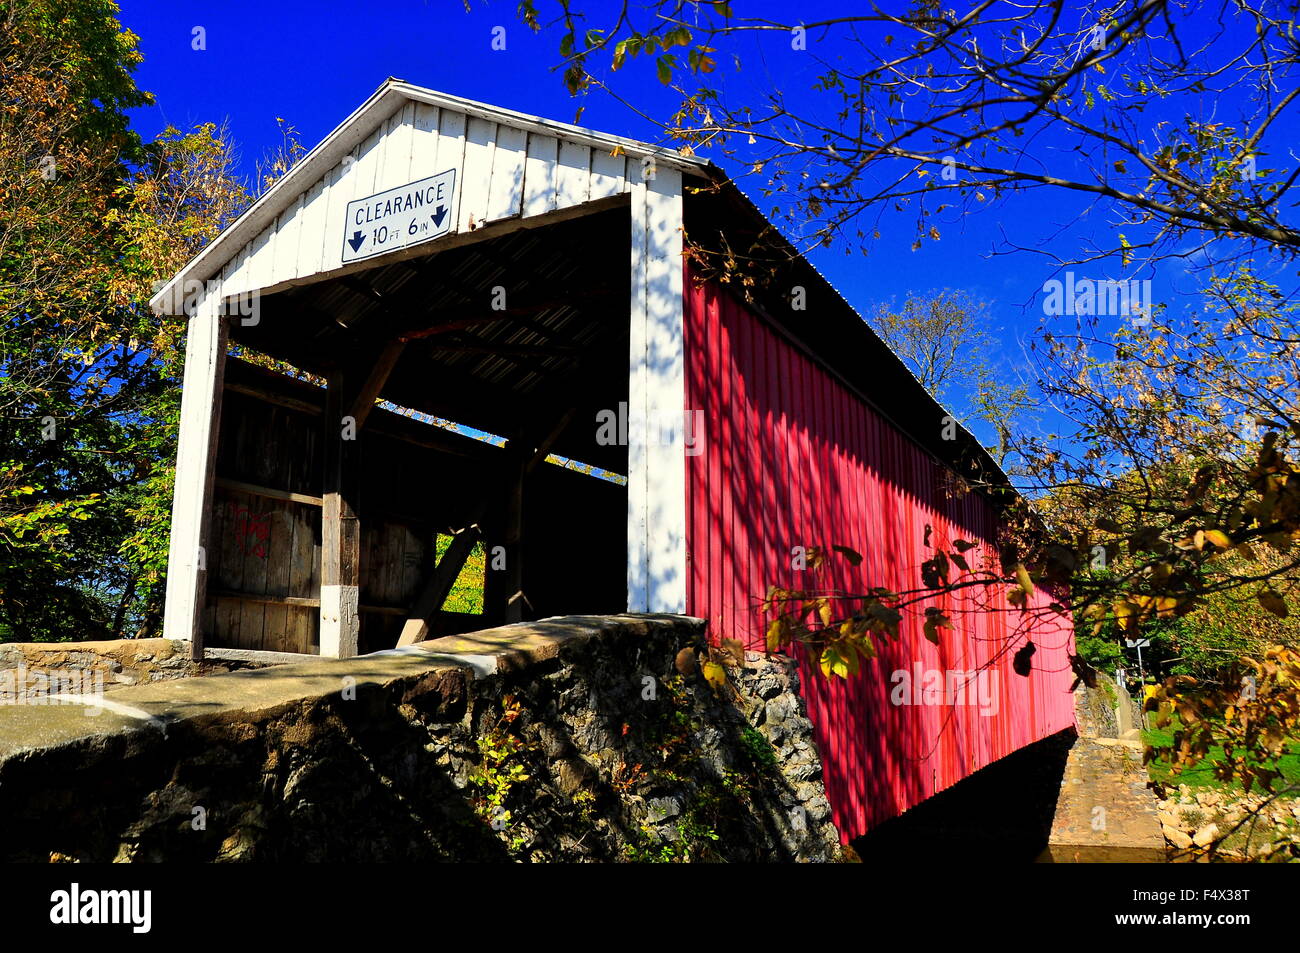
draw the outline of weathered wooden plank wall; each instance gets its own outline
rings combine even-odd
[[[317,643],[320,554],[320,505],[271,497],[236,487],[258,487],[306,497],[319,497],[321,468],[319,422],[314,416],[228,390],[225,395],[221,437],[218,447],[206,627],[210,645],[291,652],[315,652]]]
[[[208,594],[202,621],[209,645],[303,653],[318,652],[321,575],[322,390],[231,361],[217,454]],[[423,440],[445,444],[442,448],[417,444],[424,426],[377,409],[359,436],[365,466],[361,477],[360,652],[395,646],[408,608],[434,565],[436,535],[466,525],[487,495],[501,495],[507,454],[499,448],[443,432],[423,433]],[[524,555],[526,588],[536,613],[611,612],[623,609],[624,565],[603,555],[626,550],[626,487],[545,464],[529,477]],[[480,616],[441,615],[441,631],[465,631],[501,621],[500,606]],[[499,521],[487,520],[487,547],[501,543]]]

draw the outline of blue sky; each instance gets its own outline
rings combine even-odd
[[[577,101],[566,92],[555,72],[557,33],[531,34],[515,16],[513,2],[474,3],[470,13],[459,0],[386,0],[381,4],[339,2],[263,4],[241,1],[196,3],[121,0],[123,23],[140,36],[145,60],[137,74],[140,85],[156,95],[158,104],[135,113],[134,126],[149,137],[170,123],[181,127],[227,117],[250,176],[254,162],[277,140],[276,116],[294,124],[310,148],[391,75],[425,86],[569,122],[583,105],[582,125],[641,138],[655,138],[655,129],[632,111],[598,92]],[[991,263],[986,257],[1007,224],[996,214],[944,223],[945,241],[911,252],[912,222],[900,220],[866,260],[834,251],[817,254],[816,263],[855,304],[901,296],[910,288],[963,287],[977,295],[1022,305],[1034,288],[1024,289],[1023,264]],[[746,55],[745,77],[731,77],[733,84],[776,82],[789,92],[812,82],[817,71],[810,57],[790,50],[786,38],[773,38]],[[644,69],[626,78],[640,105],[665,115],[676,103]],[[1059,213],[1041,199],[1037,206],[1046,226],[1067,224],[1077,216],[1077,202],[1063,203]],[[490,44],[493,26],[506,27],[506,51],[493,51]],[[206,51],[190,48],[194,27],[205,29]]]
[[[155,94],[158,103],[133,114],[135,129],[150,138],[169,123],[183,128],[209,120],[228,120],[250,179],[255,162],[278,140],[276,116],[293,123],[308,147],[315,145],[390,75],[443,91],[569,122],[581,103],[583,126],[654,140],[655,128],[630,109],[599,92],[575,101],[550,69],[557,59],[558,33],[533,34],[516,18],[515,3],[454,0],[386,0],[382,3],[306,2],[253,3],[242,0],[197,3],[121,0],[121,22],[140,36],[144,61],[137,74],[139,85]],[[1008,237],[1070,256],[1091,235],[1110,236],[1112,212],[1074,194],[1042,189],[974,215],[951,214],[939,223],[944,239],[913,252],[914,217],[886,214],[881,237],[866,258],[831,248],[810,255],[823,273],[865,314],[876,301],[900,300],[909,291],[959,287],[988,302],[1007,359],[1018,356],[1018,339],[1036,328],[1041,310],[1034,297],[1054,272],[1048,261],[1028,254],[990,255]],[[813,57],[792,50],[787,36],[769,33],[746,44],[742,73],[720,72],[718,81],[740,95],[775,84],[797,105],[817,102],[809,87],[820,70]],[[623,91],[649,112],[667,115],[676,101],[647,71],[626,69],[619,76]],[[1156,297],[1170,299],[1194,290],[1199,283],[1178,263],[1156,274]],[[745,0],[746,12],[769,7],[778,18],[789,18],[788,5]],[[807,18],[836,10],[837,4],[804,4],[799,8]],[[506,50],[492,49],[493,27],[506,29]],[[203,29],[206,50],[192,48],[196,27]],[[593,11],[609,10],[609,0],[577,5]],[[1091,277],[1120,277],[1101,268]],[[833,57],[837,51],[824,48],[817,53]],[[1050,153],[1053,142],[1037,144]]]

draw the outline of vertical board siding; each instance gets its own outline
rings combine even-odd
[[[269,250],[269,255],[272,259],[270,274],[296,278],[298,262],[297,258],[302,222],[302,210],[306,193],[299,195],[292,206],[279,217],[273,241]]]
[[[527,151],[524,182],[523,215],[528,216],[544,214],[556,209],[556,179],[559,141],[552,137],[529,133],[527,141]]]
[[[427,177],[453,168],[457,170],[457,190],[464,188],[464,162],[466,151],[466,135],[468,118],[465,114],[443,109],[437,116],[436,148],[427,148],[416,156],[417,161],[428,164],[421,167],[418,174],[413,174],[413,180]]]
[[[619,194],[623,189],[626,180],[625,173],[625,157],[602,150],[593,150],[591,158],[591,181],[589,195],[590,201]]]
[[[499,126],[497,136],[486,215],[486,221],[495,221],[519,216],[521,211],[526,154],[527,134],[522,130],[506,126]]]
[[[559,147],[559,153],[557,175],[557,207],[562,208],[579,205],[588,201],[590,190],[591,148],[585,145],[561,140]]]
[[[309,606],[276,604],[275,597],[314,600],[319,597],[320,508],[307,503],[273,499],[217,483],[212,510],[212,552],[209,556],[208,635],[212,646],[308,653],[316,652],[318,641],[318,610]],[[242,393],[227,391],[216,461],[216,477],[312,496],[319,493],[320,469],[318,422],[315,417],[252,398]]]
[[[877,585],[900,591],[920,586],[920,564],[934,552],[923,544],[927,524],[933,545],[949,550],[959,537],[980,544],[966,555],[974,568],[995,561],[996,514],[978,493],[954,494],[946,485],[946,470],[853,393],[715,283],[698,284],[687,266],[685,291],[686,407],[705,411],[704,454],[687,458],[688,613],[708,619],[712,638],[735,637],[761,652],[764,622],[759,604],[770,585],[798,588],[814,585],[854,591]],[[878,644],[879,656],[852,679],[826,680],[799,648],[804,691],[823,760],[834,817],[846,839],[898,814],[997,759],[1073,724],[1070,625],[1053,614],[1009,611],[1003,590],[974,589],[930,600],[955,620],[934,646],[921,635],[920,611],[906,617],[898,643]],[[919,665],[923,671],[983,671],[995,690],[986,714],[979,705],[893,704],[894,674]],[[865,556],[858,569],[836,558],[819,575],[795,570],[792,547],[846,545]],[[1029,678],[1013,673],[1011,657],[1031,638],[1037,648]],[[1045,609],[1051,597],[1040,589],[1034,608]]]
[[[415,104],[409,102],[390,119],[382,165],[378,175],[378,181],[384,184],[412,181],[410,174],[412,154],[412,145],[415,133]]]
[[[488,201],[498,125],[485,119],[472,116],[469,120],[465,138],[463,174],[458,175],[459,205],[457,216],[459,232],[464,232],[480,226],[487,219]]]

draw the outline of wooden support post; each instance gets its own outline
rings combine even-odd
[[[506,508],[503,537],[506,561],[504,594],[506,602],[505,619],[507,623],[523,621],[532,609],[524,590],[525,497],[529,474],[547,458],[552,447],[572,421],[577,412],[576,406],[565,411],[535,448],[522,432],[507,445],[507,452],[511,454],[509,468],[506,474]]]
[[[221,293],[209,293],[197,305],[188,327],[171,530],[163,636],[168,638],[190,640],[192,657],[203,659],[203,615],[206,598],[208,541],[228,330],[221,314]]]
[[[358,427],[345,410],[354,404],[349,398],[347,374],[335,372],[329,375],[323,426],[323,455],[321,579],[320,610],[320,655],[341,658],[355,657],[359,650],[360,525],[356,508],[359,477]]]
[[[505,559],[506,514],[499,501],[505,499],[504,484],[500,482],[495,504],[487,510],[483,523],[482,534],[485,553],[483,604],[484,624],[489,627],[503,625],[506,621],[505,612],[509,596],[515,591],[509,588],[510,582],[507,571],[509,564]]]
[[[686,509],[685,404],[682,191],[681,173],[660,167],[647,177],[643,168],[631,191],[631,288],[628,423],[628,607],[629,611],[686,612]]]
[[[320,614],[320,654],[346,659],[359,653],[360,621],[359,611],[361,527],[358,509],[361,469],[360,438],[364,426],[390,374],[404,350],[404,340],[387,341],[370,362],[357,362],[329,375],[323,426],[322,536]]]
[[[506,471],[504,475],[505,518],[502,530],[485,533],[482,526],[495,506],[482,505],[475,510],[468,527],[459,532],[421,589],[412,605],[398,642],[399,647],[425,640],[431,633],[433,622],[450,592],[475,544],[482,539],[489,544],[485,568],[484,599],[485,616],[495,616],[497,604],[504,604],[504,619],[508,622],[522,622],[530,607],[523,591],[523,495],[527,475],[548,455],[550,448],[577,412],[576,406],[563,414],[539,446],[533,447],[523,435],[512,438],[506,448]],[[491,545],[499,537],[506,548],[504,569],[494,569]]]
[[[357,431],[363,427],[370,413],[374,409],[376,399],[404,350],[406,341],[400,339],[396,339],[384,345],[366,377],[353,397],[348,415],[354,418]]]

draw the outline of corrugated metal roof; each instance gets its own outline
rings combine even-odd
[[[621,472],[626,450],[592,446],[594,412],[626,399],[627,308],[630,292],[625,239],[630,226],[626,206],[533,231],[521,230],[474,243],[376,267],[353,276],[294,287],[263,297],[259,322],[251,327],[231,326],[234,341],[320,376],[397,335],[409,341],[382,395],[403,406],[504,435],[530,415],[550,416],[552,422],[569,407],[581,406],[580,418],[555,447],[558,453]],[[494,287],[506,289],[503,312],[491,310]]]

